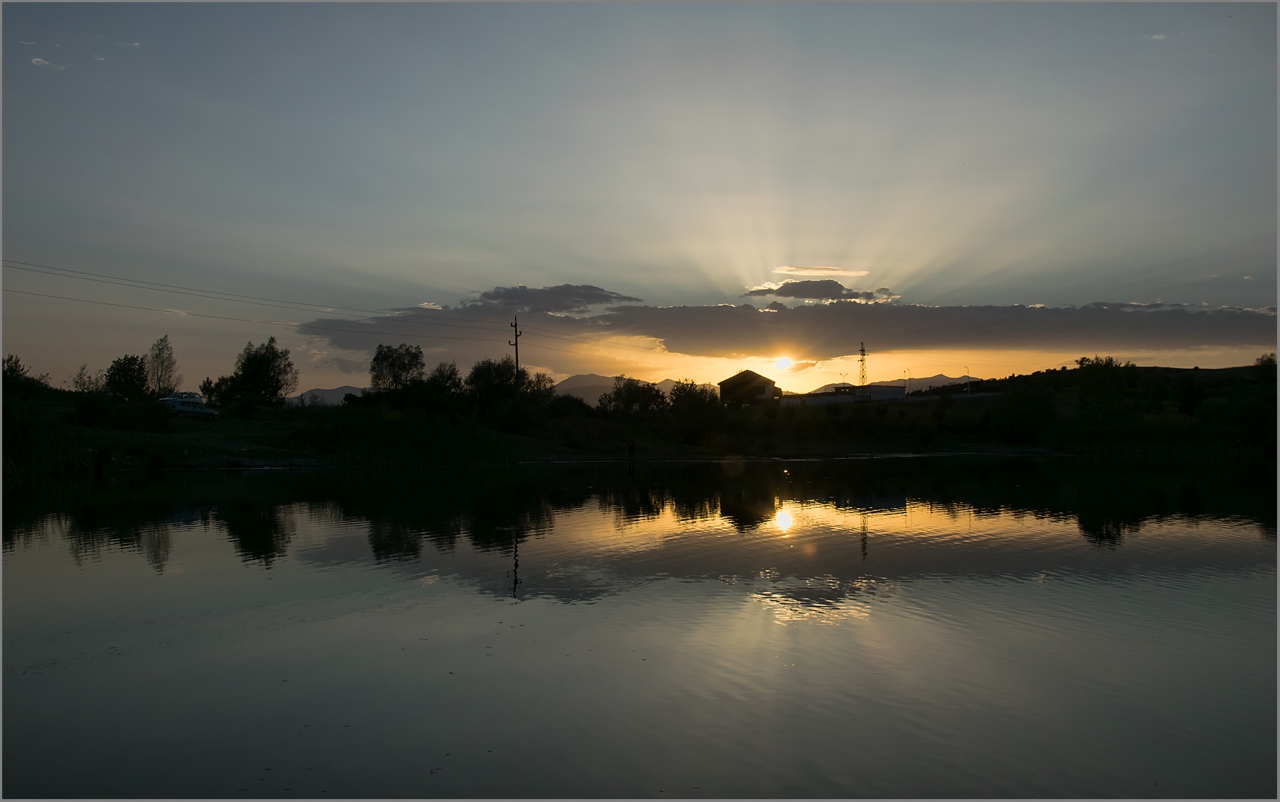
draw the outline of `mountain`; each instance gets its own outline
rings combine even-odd
[[[574,395],[595,406],[602,394],[613,391],[614,378],[593,374],[579,374],[571,377],[557,384],[553,389],[557,395]],[[655,384],[664,394],[668,394],[677,381],[672,379],[665,379]],[[718,391],[718,387],[712,384],[701,385]]]
[[[885,400],[903,396],[905,379],[873,382],[869,383],[872,400]],[[930,377],[911,378],[910,383],[910,391],[929,390],[940,387],[965,383],[965,377],[955,378],[949,377],[943,374],[938,374]],[[854,386],[843,382],[824,385],[811,391],[813,393],[819,393],[828,392],[838,386]],[[977,380],[971,376],[971,380]]]
[[[614,381],[613,377],[608,377],[596,374],[580,374],[568,378],[554,386],[553,391],[558,395],[573,395],[585,401],[592,406],[596,405],[601,395],[612,390]]]
[[[310,399],[313,395],[321,405],[341,405],[343,401],[343,396],[349,393],[359,395],[363,392],[363,388],[351,386],[343,386],[338,388],[326,389],[314,389],[303,392],[297,396],[285,399],[286,405],[297,406],[301,404],[303,399]]]
[[[913,392],[920,389],[929,390],[939,387],[957,384],[962,384],[967,380],[963,377],[954,378],[941,374],[928,377],[914,377],[910,379],[910,388]],[[904,387],[904,378],[890,381],[873,382],[871,385],[889,387]],[[973,380],[978,380],[974,377],[969,378]]]

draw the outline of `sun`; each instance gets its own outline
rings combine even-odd
[[[780,358],[776,361],[775,366],[780,370],[785,370],[793,364],[792,360],[784,356]]]

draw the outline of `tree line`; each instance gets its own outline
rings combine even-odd
[[[673,422],[682,439],[690,439],[715,424],[723,411],[716,390],[688,380],[678,381],[667,395],[655,385],[625,376],[615,377],[613,388],[599,397],[596,407],[573,395],[555,395],[553,378],[542,372],[532,373],[518,366],[510,356],[482,359],[473,364],[465,377],[453,361],[440,363],[428,373],[421,347],[405,344],[394,346],[379,344],[370,363],[370,391],[360,397],[350,393],[343,399],[348,406],[392,406],[402,409],[415,408],[445,412],[469,411],[508,431],[523,431],[545,418],[602,418],[621,420],[647,429]]]

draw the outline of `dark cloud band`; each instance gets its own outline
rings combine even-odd
[[[564,351],[583,347],[583,338],[598,339],[611,334],[652,337],[662,341],[669,352],[714,357],[771,355],[784,352],[807,360],[830,359],[855,353],[862,342],[875,351],[956,349],[1078,351],[1082,354],[1134,350],[1174,351],[1208,347],[1276,347],[1276,308],[1255,309],[1223,308],[1211,310],[1191,306],[1096,303],[1077,308],[1006,306],[929,307],[891,303],[829,303],[789,307],[776,302],[761,310],[751,305],[656,307],[641,305],[615,306],[590,316],[568,317],[560,313],[628,298],[599,288],[565,285],[551,288],[498,288],[473,302],[437,310],[409,307],[392,316],[364,320],[316,320],[299,326],[298,332],[321,338],[342,349],[371,352],[380,343],[414,342],[429,347],[434,338],[462,363],[506,347],[510,312],[518,309],[529,326],[527,345],[538,343]],[[635,352],[619,352],[614,356],[625,360]]]

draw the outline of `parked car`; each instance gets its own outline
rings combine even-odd
[[[178,393],[158,400],[167,407],[180,417],[192,417],[213,420],[219,417],[218,411],[205,407],[199,394],[189,393]]]

